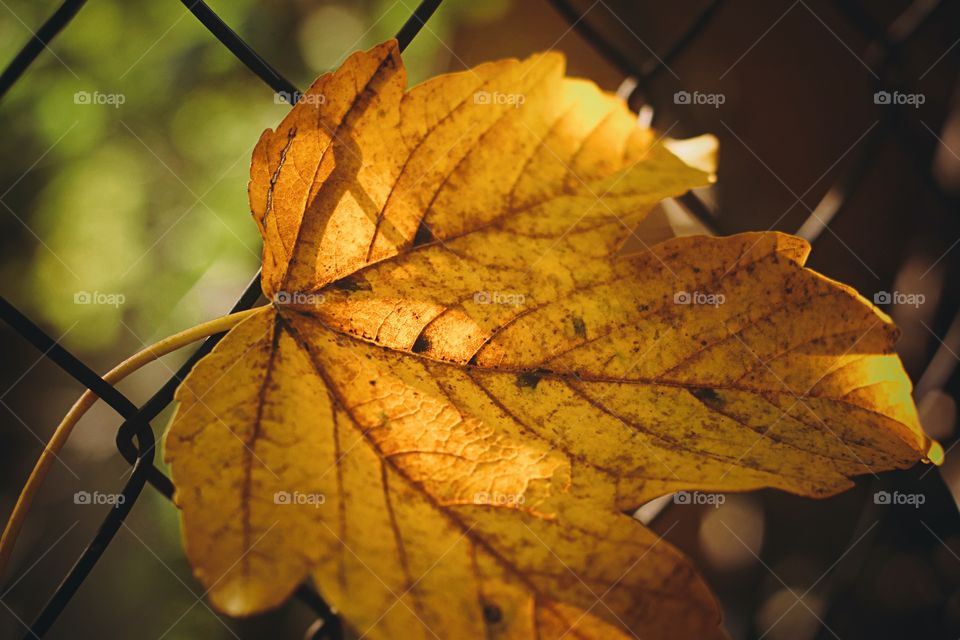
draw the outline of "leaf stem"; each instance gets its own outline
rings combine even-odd
[[[88,389],[81,395],[61,421],[41,454],[19,496],[0,540],[0,578],[4,575],[18,537],[30,508],[52,465],[71,434],[74,427],[99,397]],[[263,306],[227,315],[198,325],[175,334],[147,347],[120,363],[102,377],[107,383],[114,384],[144,366],[168,354],[203,338],[229,330],[254,313],[261,311]]]

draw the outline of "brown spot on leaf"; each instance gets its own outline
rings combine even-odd
[[[571,319],[575,335],[581,338],[586,338],[586,326],[582,318],[578,317],[573,317]]]
[[[709,387],[701,387],[690,389],[690,393],[705,404],[712,405],[717,405],[723,403],[715,390]]]
[[[421,221],[413,240],[413,247],[418,247],[429,243],[434,240],[434,235],[427,225],[421,220]]]
[[[518,387],[526,387],[531,389],[535,389],[544,375],[550,372],[545,369],[538,369],[533,371],[528,371],[517,374],[516,383]]]
[[[430,339],[425,335],[421,333],[417,338],[414,343],[411,350],[415,353],[422,353],[427,351],[430,349],[431,345]]]
[[[483,615],[485,622],[492,625],[501,622],[502,618],[502,611],[497,605],[486,603],[483,607]]]
[[[330,286],[335,289],[348,292],[365,291],[371,291],[372,287],[369,282],[360,275],[352,275],[332,282]]]

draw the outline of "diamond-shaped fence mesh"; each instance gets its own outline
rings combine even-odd
[[[176,387],[198,360],[208,353],[223,335],[211,336],[147,402],[138,407],[46,333],[4,298],[0,298],[0,317],[47,358],[101,398],[124,419],[115,439],[119,452],[133,467],[122,493],[125,500],[106,515],[99,530],[26,633],[27,638],[40,638],[48,631],[97,563],[147,484],[169,499],[173,493],[172,482],[154,464],[156,440],[150,424],[171,401]],[[877,156],[877,146],[892,130],[909,157],[917,159],[911,166],[939,203],[957,216],[960,211],[956,197],[944,191],[931,174],[929,159],[925,154],[926,134],[904,108],[887,110],[882,122],[868,132],[859,148],[846,159],[836,179],[796,233],[814,242],[845,212]],[[712,22],[725,0],[706,1],[660,53],[649,51],[645,62],[637,63],[620,49],[588,15],[597,3],[580,6],[566,0],[548,0],[582,38],[627,78],[620,91],[634,109],[660,108],[647,89],[670,69],[670,64],[684,55]],[[920,0],[910,3],[890,24],[879,25],[854,0],[836,0],[835,6],[871,44],[865,56],[874,77],[873,90],[879,95],[907,92],[911,89],[895,82],[895,73],[905,46],[922,27],[936,18],[944,2]],[[201,0],[180,0],[187,10],[232,54],[277,94],[295,103],[300,91],[255,51]],[[22,78],[28,67],[70,23],[86,0],[68,0],[46,21],[0,75],[0,99]],[[678,199],[684,210],[710,232],[722,233],[734,227],[735,222],[693,192]],[[311,587],[305,584],[297,592],[297,597],[314,611],[322,623],[314,626],[314,638],[340,638],[342,629],[335,613]],[[401,50],[410,44],[440,5],[442,0],[422,0],[397,34]],[[923,374],[918,393],[943,382],[952,375],[956,362],[934,356]],[[261,295],[258,273],[233,308],[233,312],[251,308]],[[685,90],[674,77],[673,86],[680,96]]]

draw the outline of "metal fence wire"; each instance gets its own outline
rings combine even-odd
[[[210,336],[152,397],[139,407],[62,346],[4,298],[0,296],[0,318],[50,360],[108,404],[124,420],[116,435],[117,450],[133,467],[122,493],[125,499],[108,512],[96,534],[31,625],[25,638],[42,638],[75,595],[120,528],[147,483],[168,499],[173,499],[173,483],[154,465],[156,439],[150,423],[172,402],[174,391],[198,360],[210,352],[224,334]],[[931,173],[925,132],[901,107],[886,110],[880,125],[872,129],[858,151],[846,161],[838,177],[797,233],[814,243],[824,229],[848,208],[849,202],[867,174],[881,140],[896,132],[896,139],[910,157],[913,170],[940,205],[957,214],[960,204],[955,196],[947,193]],[[631,89],[626,99],[633,109],[654,102],[647,93],[650,85],[672,61],[683,55],[711,21],[725,0],[709,0],[661,54],[652,53],[641,66],[635,63],[600,32],[573,3],[563,0],[548,1],[578,34],[626,77]],[[941,0],[915,0],[888,25],[877,24],[855,0],[833,0],[842,13],[872,44],[865,55],[869,64],[878,69],[875,91],[910,91],[911,87],[892,81],[905,44],[948,3]],[[180,0],[187,10],[252,73],[292,105],[302,93],[252,48],[201,0]],[[0,100],[57,35],[70,23],[87,0],[65,0],[0,74]],[[302,584],[295,595],[320,618],[311,631],[313,639],[340,639],[343,631],[336,613],[308,584]],[[723,234],[728,221],[693,192],[678,198],[684,209],[712,233]],[[422,0],[396,35],[401,52],[409,45],[440,5],[443,0]],[[250,309],[260,297],[260,273],[255,275],[230,312]],[[941,363],[936,378],[946,380],[956,366],[956,360],[938,358],[942,348],[930,359],[924,378],[936,361]],[[679,92],[684,89],[675,78],[669,80]],[[949,316],[958,318],[955,308]]]

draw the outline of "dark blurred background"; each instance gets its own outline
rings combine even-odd
[[[520,57],[552,47],[567,54],[570,71],[630,97],[631,105],[675,138],[711,132],[721,140],[719,183],[698,194],[719,233],[776,228],[815,240],[810,265],[878,300],[904,330],[899,350],[913,381],[925,428],[947,448],[946,464],[863,478],[852,491],[819,502],[770,491],[728,497],[720,508],[672,504],[650,511],[656,530],[693,557],[721,598],[731,637],[782,640],[885,638],[957,638],[960,634],[960,447],[954,456],[960,338],[960,95],[960,3],[951,1],[753,0],[651,2],[647,1],[446,0],[404,55],[413,82],[499,57]],[[100,372],[154,340],[227,311],[259,264],[259,242],[245,199],[249,154],[261,131],[282,119],[285,107],[175,0],[90,2],[0,104],[0,274],[3,294]],[[147,488],[127,523],[48,637],[238,638],[301,637],[313,618],[296,600],[268,615],[241,621],[218,618],[206,606],[180,550],[176,513],[169,503]],[[8,581],[0,590],[0,637],[19,637],[98,526],[104,507],[74,504],[74,491],[118,492],[128,468],[116,453],[113,433],[121,420],[101,402],[79,425],[28,521]],[[414,8],[414,1],[231,0],[209,4],[266,59],[302,88],[349,54],[393,36]],[[45,440],[83,388],[2,326],[0,508],[6,517]],[[48,0],[3,0],[0,4],[0,65],[9,60],[59,3]],[[186,357],[176,354],[141,371],[119,387],[137,403],[148,398]],[[649,238],[696,232],[699,225],[684,207],[668,202],[643,227]],[[880,490],[924,497],[921,506],[876,504]],[[153,422],[161,430],[169,413]]]

